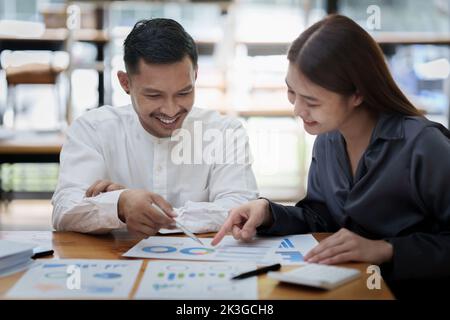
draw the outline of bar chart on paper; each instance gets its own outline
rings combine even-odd
[[[275,261],[277,261],[283,265],[299,265],[304,264],[304,256],[314,247],[318,244],[317,240],[310,234],[304,235],[293,235],[286,237],[277,237],[278,241],[278,245],[276,249],[270,254],[266,263],[272,263]]]
[[[257,299],[257,281],[256,277],[238,281],[229,280],[233,276],[243,272],[255,269],[256,265],[251,263],[230,263],[208,262],[201,263],[195,262],[167,261],[151,261],[148,264],[136,295],[136,299]]]

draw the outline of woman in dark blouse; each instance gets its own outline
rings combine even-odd
[[[274,235],[317,232],[335,232],[305,256],[307,262],[334,264],[357,261],[380,265],[383,276],[397,296],[431,293],[427,289],[437,285],[450,286],[450,132],[441,125],[427,120],[408,100],[398,88],[389,72],[380,48],[367,32],[345,16],[332,15],[310,27],[293,42],[288,53],[289,66],[286,78],[289,100],[294,106],[295,115],[302,118],[306,132],[317,136],[314,146],[306,197],[294,206],[283,206],[264,199],[255,200],[230,211],[229,217],[212,242],[216,245],[228,231],[237,239],[250,240],[255,234]]]

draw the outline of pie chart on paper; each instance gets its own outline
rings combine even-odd
[[[180,250],[181,253],[189,255],[205,255],[213,253],[215,251],[214,249],[199,247],[193,247],[189,248],[184,248]]]

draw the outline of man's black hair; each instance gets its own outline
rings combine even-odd
[[[195,69],[197,67],[198,55],[196,44],[192,38],[179,23],[171,19],[159,18],[153,19],[141,20],[136,23],[124,42],[124,59],[127,72],[132,73],[138,73],[138,67],[139,59],[142,58],[146,63],[164,64],[168,64],[182,61],[186,55],[189,56]]]

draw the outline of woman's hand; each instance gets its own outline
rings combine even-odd
[[[234,238],[238,240],[248,241],[252,239],[256,233],[257,226],[265,225],[269,225],[272,223],[272,219],[269,207],[269,201],[264,199],[259,199],[247,203],[231,210],[227,219],[216,235],[211,243],[213,246],[219,243],[227,233],[231,232]]]
[[[362,237],[344,228],[342,228],[336,233],[322,241],[305,256],[305,261],[311,263],[336,264],[348,262],[352,261],[365,262],[378,265],[391,260],[393,255],[393,248],[391,244],[383,240],[370,240]]]

